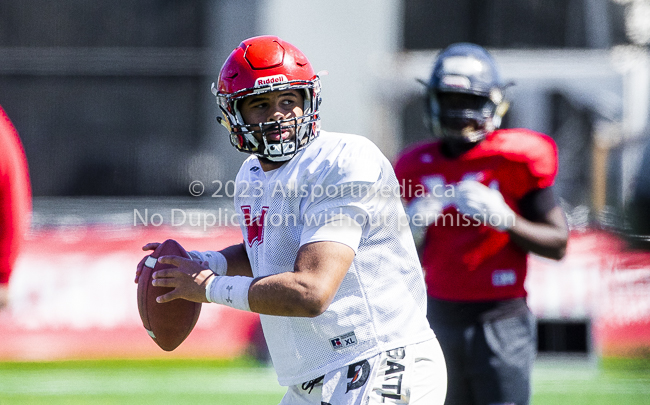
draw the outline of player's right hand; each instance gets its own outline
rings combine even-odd
[[[135,283],[137,284],[139,280],[139,278],[143,270],[144,264],[149,255],[145,255],[142,259],[138,264],[136,270]],[[144,246],[142,248],[143,251],[154,251],[160,244],[161,243],[154,242],[152,243],[148,243]]]
[[[427,226],[435,222],[438,217],[442,214],[444,207],[444,202],[438,197],[431,194],[423,197],[418,197],[412,200],[408,206],[407,211],[410,218],[414,219],[422,225]]]
[[[514,225],[516,215],[512,209],[506,203],[503,196],[498,189],[489,187],[477,181],[471,180],[465,180],[458,183],[456,188],[457,194],[455,205],[460,213],[500,231],[505,231]]]

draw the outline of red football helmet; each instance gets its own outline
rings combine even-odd
[[[221,69],[217,85],[213,84],[212,89],[224,118],[218,117],[218,121],[230,132],[231,144],[240,151],[253,154],[277,162],[290,160],[297,151],[305,147],[318,136],[320,128],[320,80],[313,70],[306,56],[294,46],[275,36],[258,36],[243,41],[229,56]],[[305,94],[303,112],[302,116],[285,120],[248,125],[244,122],[238,106],[240,100],[250,95],[290,89],[303,90]],[[285,129],[289,127],[294,127],[295,138],[273,143],[267,141],[266,132]],[[263,145],[253,135],[253,127],[262,133]]]

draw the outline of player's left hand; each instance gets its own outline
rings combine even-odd
[[[164,303],[180,298],[195,302],[208,302],[206,295],[206,287],[207,283],[211,277],[216,276],[208,267],[206,262],[200,263],[196,261],[177,256],[162,256],[157,260],[161,263],[170,264],[177,267],[156,271],[153,275],[152,285],[159,287],[171,287],[175,289],[157,298],[157,303]]]
[[[140,275],[141,275],[143,271],[144,265],[149,255],[145,255],[138,264],[136,268],[136,272],[135,281],[136,285],[139,281]],[[161,244],[157,242],[151,242],[153,243],[148,243],[144,246],[142,248],[143,251],[153,251]]]
[[[149,255],[145,255],[141,260],[137,266],[136,269],[135,283],[137,284],[139,282],[139,278],[143,271],[144,266],[146,261],[149,257]],[[142,247],[142,251],[155,251],[161,243],[155,242],[151,242]],[[188,252],[191,258],[196,262],[204,266],[205,267],[209,267],[209,263],[206,261],[201,261],[201,258],[197,256],[191,252]]]
[[[455,205],[460,213],[500,231],[505,231],[513,226],[516,214],[506,203],[502,195],[498,190],[490,188],[477,181],[471,180],[464,180],[457,184],[455,193],[456,193]]]

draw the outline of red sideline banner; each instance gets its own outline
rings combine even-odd
[[[624,356],[650,352],[650,251],[630,250],[619,236],[603,231],[574,231],[571,235],[566,256],[563,260],[557,262],[533,256],[529,260],[529,272],[526,282],[529,306],[537,317],[554,320],[582,320],[591,323],[592,343],[598,354]]]
[[[260,333],[258,315],[212,304],[204,304],[196,328],[181,346],[172,352],[164,352],[156,345],[143,328],[138,312],[134,279],[136,265],[145,254],[140,248],[147,242],[160,242],[169,238],[176,239],[188,250],[217,250],[241,241],[241,231],[234,227],[213,227],[208,230],[178,227],[86,226],[81,225],[46,229],[32,232],[20,256],[10,282],[10,307],[0,313],[0,360],[50,360],[104,358],[142,358],[197,357],[230,358],[244,354]],[[572,232],[566,257],[558,262],[532,256],[526,285],[529,305],[537,317],[548,319],[587,320],[591,323],[592,342],[597,353],[605,355],[631,355],[650,352],[650,252],[627,250],[624,242],[616,236],[600,231]]]
[[[241,230],[233,227],[213,228],[208,232],[180,228],[148,227],[113,227],[104,225],[99,227],[86,226],[62,227],[33,232],[25,245],[10,281],[10,304],[7,310],[0,312],[0,360],[49,360],[103,358],[235,357],[244,354],[259,326],[259,315],[216,305],[204,304],[198,322],[190,336],[174,352],[165,352],[156,345],[142,326],[137,307],[135,276],[136,265],[145,254],[140,248],[148,242],[161,242],[169,238],[176,239],[188,250],[218,250],[241,241]]]

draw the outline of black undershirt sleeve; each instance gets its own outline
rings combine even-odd
[[[546,187],[548,188],[536,189],[529,192],[520,200],[518,204],[522,217],[530,221],[536,222],[540,222],[545,218],[546,214],[554,208],[557,204],[554,194],[551,187]]]

